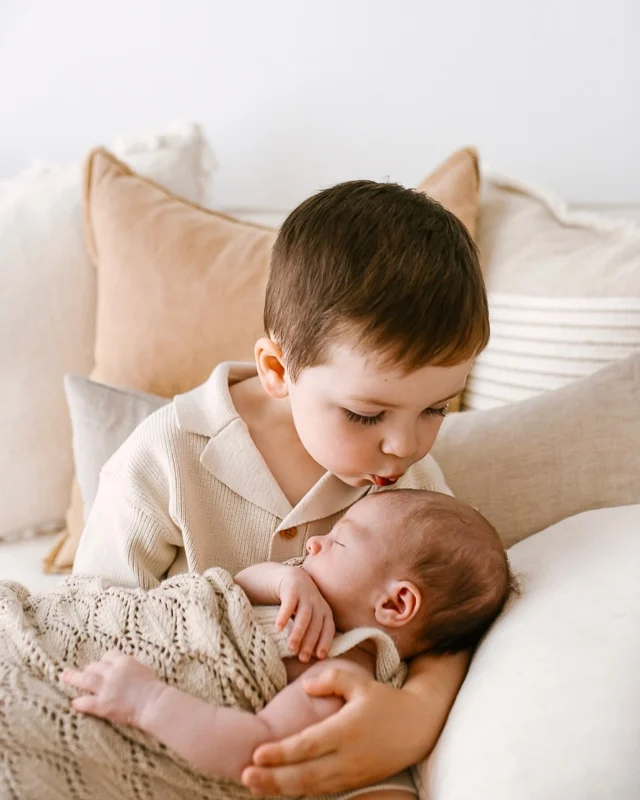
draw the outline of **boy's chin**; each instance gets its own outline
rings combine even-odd
[[[348,476],[334,473],[341,481],[350,486],[356,488],[373,485],[371,479],[362,476]]]

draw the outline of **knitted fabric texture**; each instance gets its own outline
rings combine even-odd
[[[246,595],[225,570],[215,568],[203,574],[177,575],[150,592],[111,586],[101,578],[68,577],[58,589],[46,595],[31,595],[25,587],[11,582],[0,582],[0,797],[15,800],[178,800],[210,800],[214,798],[248,798],[248,793],[240,785],[207,777],[145,733],[74,712],[69,701],[75,693],[58,680],[65,667],[81,667],[101,657],[108,649],[118,649],[152,668],[160,679],[207,702],[257,712],[287,684],[286,671],[277,643],[267,624],[258,622]],[[391,679],[397,686],[404,676],[401,664]],[[388,647],[382,648],[385,664],[394,662]]]

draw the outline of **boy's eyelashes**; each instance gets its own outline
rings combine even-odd
[[[354,423],[364,425],[374,425],[383,420],[385,412],[383,411],[373,416],[364,416],[356,413],[348,409],[344,409],[348,421]]]
[[[382,411],[375,415],[371,416],[362,415],[345,408],[344,411],[349,422],[366,426],[370,425],[374,425],[382,421],[386,412]],[[448,405],[438,408],[427,408],[421,413],[426,416],[435,416],[444,417],[447,415]]]

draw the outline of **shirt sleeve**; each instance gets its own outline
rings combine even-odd
[[[163,580],[182,543],[182,534],[171,518],[169,511],[171,501],[170,490],[171,481],[163,475],[162,460],[155,457],[152,448],[145,448],[144,435],[136,431],[103,468],[96,497],[87,519],[73,567],[74,574],[98,575],[124,587],[154,588]]]

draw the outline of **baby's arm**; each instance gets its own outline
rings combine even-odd
[[[245,592],[253,604],[280,604],[280,608],[275,624],[276,630],[282,631],[292,616],[296,617],[287,643],[292,652],[299,653],[300,662],[307,663],[314,654],[321,659],[327,657],[335,632],[335,628],[332,611],[311,577],[303,569],[275,562],[266,562],[249,567],[235,575],[234,580]]]
[[[62,677],[65,682],[87,693],[75,699],[72,704],[76,710],[110,720],[118,724],[130,724],[148,733],[205,773],[238,781],[244,768],[251,764],[254,751],[260,744],[285,738],[335,713],[343,704],[343,699],[335,697],[311,697],[303,690],[302,677],[318,677],[324,669],[336,667],[367,676],[371,675],[364,667],[347,659],[333,659],[312,665],[301,677],[286,687],[258,714],[212,705],[158,681],[151,670],[131,658],[111,651],[102,660],[79,671],[66,670]]]
[[[253,565],[236,574],[234,580],[244,591],[253,605],[274,605],[280,603],[280,586],[289,571],[297,568],[277,562],[265,562]]]

